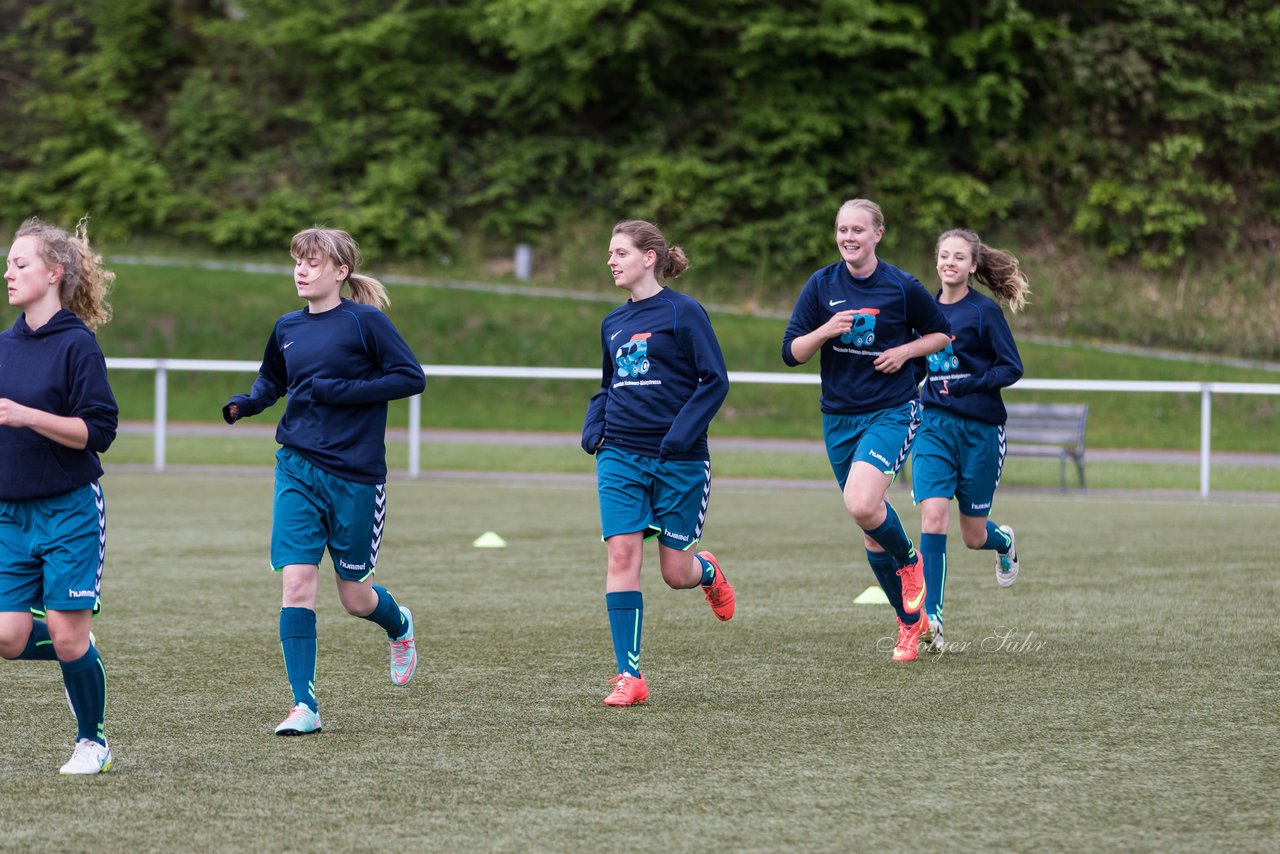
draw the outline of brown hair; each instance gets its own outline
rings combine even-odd
[[[935,254],[943,241],[953,237],[962,239],[968,243],[976,268],[973,277],[989,289],[1015,313],[1024,307],[1030,294],[1028,277],[1021,271],[1018,259],[1011,253],[985,245],[974,231],[963,229],[951,229],[941,234],[935,245]]]
[[[40,242],[39,255],[48,267],[61,266],[62,274],[58,287],[60,304],[81,319],[93,331],[111,319],[111,309],[106,299],[110,284],[114,281],[116,274],[102,267],[103,258],[89,246],[87,234],[88,217],[84,216],[77,224],[74,234],[33,217],[25,221],[15,234],[15,239],[28,236],[34,237]]]
[[[627,236],[641,252],[654,251],[657,258],[656,272],[658,277],[665,280],[677,278],[689,267],[690,262],[683,248],[679,246],[669,246],[660,230],[652,223],[641,220],[628,220],[617,223],[611,234]]]
[[[291,243],[291,255],[295,258],[306,258],[316,255],[329,259],[335,266],[347,266],[348,274],[343,283],[350,286],[351,298],[356,302],[384,309],[390,305],[390,299],[385,287],[378,279],[356,272],[361,259],[358,245],[348,232],[340,229],[313,227],[300,232],[293,237]]]

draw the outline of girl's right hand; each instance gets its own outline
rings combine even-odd
[[[825,339],[830,339],[844,334],[852,330],[854,312],[852,309],[834,313],[824,325],[819,329]]]

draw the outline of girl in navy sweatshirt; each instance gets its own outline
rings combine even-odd
[[[1006,445],[1004,429],[1007,415],[1000,391],[1020,380],[1024,368],[1008,324],[997,302],[973,289],[971,280],[983,283],[1015,313],[1025,305],[1029,282],[1012,254],[984,245],[975,232],[959,229],[944,232],[936,243],[936,264],[941,286],[936,301],[952,328],[952,340],[944,349],[928,357],[928,372],[922,395],[924,412],[913,450],[913,496],[921,511],[921,552],[927,591],[925,606],[929,624],[920,639],[931,651],[943,651],[942,614],[947,565],[946,548],[950,500],[954,496],[959,506],[961,535],[968,549],[996,551],[996,582],[1006,588],[1016,580],[1019,564],[1013,529],[990,520],[993,498],[1002,472]]]
[[[867,559],[898,616],[898,634],[892,655],[894,662],[916,659],[920,634],[928,623],[922,617],[925,592],[921,559],[886,494],[909,452],[919,421],[918,381],[911,361],[942,349],[950,339],[950,326],[926,289],[911,275],[877,258],[876,249],[885,231],[880,206],[864,198],[845,202],[837,213],[834,238],[842,260],[816,271],[802,290],[783,338],[782,358],[790,366],[801,365],[820,353],[823,429],[829,460],[843,495],[845,508],[861,531]]]
[[[278,443],[270,563],[283,577],[283,601],[278,624],[286,671],[293,694],[294,708],[275,730],[277,735],[302,735],[322,730],[315,690],[318,569],[326,548],[333,563],[340,601],[349,614],[372,621],[385,631],[390,645],[390,673],[393,684],[407,685],[417,666],[413,616],[382,586],[373,584],[386,515],[385,427],[388,401],[421,393],[426,383],[420,363],[381,308],[390,304],[384,286],[374,278],[358,273],[359,254],[356,242],[343,230],[314,228],[297,233],[292,242],[295,287],[308,306],[279,318],[267,342],[260,371],[249,394],[233,396],[222,410],[228,424],[261,412],[287,393],[289,400],[275,432]],[[342,297],[343,285],[350,287],[352,299]]]
[[[92,331],[111,317],[104,297],[114,274],[102,268],[101,258],[90,249],[83,219],[74,235],[33,218],[17,231],[5,265],[9,304],[21,311],[12,327],[0,334],[0,657],[59,661],[67,696],[78,723],[74,752],[60,773],[88,775],[109,771],[113,760],[104,732],[106,696],[105,670],[91,634],[91,619],[99,610],[106,530],[99,455],[111,445],[117,431],[118,407],[108,381],[105,360]]]
[[[617,667],[605,706],[629,706],[645,702],[650,692],[639,667],[643,605],[640,578],[644,540],[657,537],[662,578],[672,588],[701,588],[717,619],[724,621],[734,616],[735,594],[710,551],[696,551],[705,520],[712,480],[706,430],[728,393],[727,369],[707,313],[695,299],[665,287],[659,281],[677,278],[689,265],[682,247],[669,245],[655,224],[632,219],[614,226],[607,262],[616,287],[628,292],[630,300],[605,317],[601,327],[602,383],[588,405],[582,436],[582,449],[596,455],[600,512],[608,556],[605,595]]]

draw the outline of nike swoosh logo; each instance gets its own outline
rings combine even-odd
[[[843,303],[847,302],[846,298],[841,300],[833,301],[829,301],[829,307],[833,307]]]
[[[282,351],[288,349],[295,342],[291,341],[286,343],[282,346]]]
[[[610,337],[610,341],[614,340],[620,333],[621,335],[621,330],[620,330],[616,332],[611,336]]]

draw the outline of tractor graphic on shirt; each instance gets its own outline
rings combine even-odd
[[[880,310],[873,308],[863,308],[856,310],[852,318],[853,325],[849,332],[843,333],[840,337],[841,342],[859,347],[872,345],[876,339],[875,331],[876,317]]]
[[[959,366],[959,360],[953,350],[954,335],[947,345],[941,350],[927,357],[928,366],[930,371],[936,373],[944,373],[956,370]]]
[[[653,333],[636,333],[615,352],[615,359],[618,375],[624,378],[631,376],[638,377],[648,372],[650,368],[650,362],[647,356],[647,341]]]

